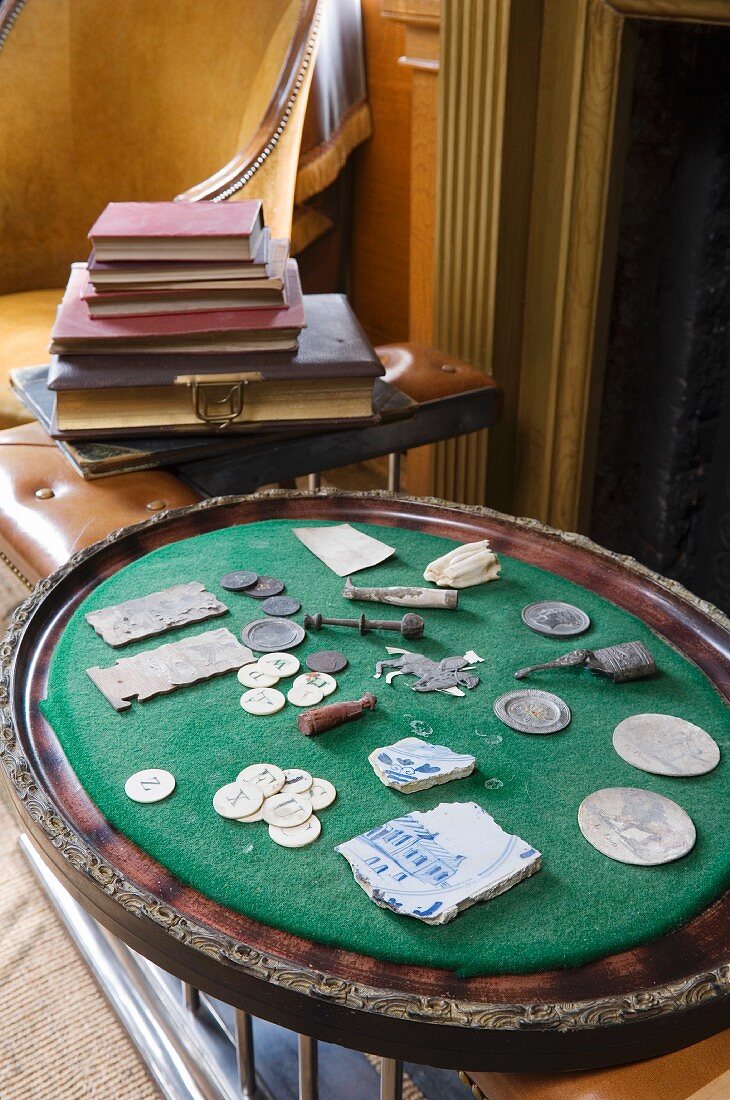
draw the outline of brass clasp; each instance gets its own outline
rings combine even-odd
[[[247,380],[240,380],[236,382],[200,382],[194,379],[191,384],[193,408],[196,418],[221,428],[225,427],[237,419],[243,410],[244,401],[243,392]]]

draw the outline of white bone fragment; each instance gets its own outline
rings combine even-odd
[[[435,583],[439,586],[459,589],[485,583],[499,578],[501,567],[496,554],[490,550],[488,539],[458,547],[429,564],[424,573],[424,578]]]

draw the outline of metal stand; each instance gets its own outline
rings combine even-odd
[[[132,1040],[166,1100],[275,1100],[275,1096],[255,1072],[253,1017],[240,1010],[233,1010],[162,970],[112,936],[78,904],[51,873],[25,834],[21,834],[18,844],[81,955]],[[301,1034],[298,1038],[298,1100],[318,1100],[318,1041]],[[382,1058],[380,1100],[402,1100],[402,1063]]]

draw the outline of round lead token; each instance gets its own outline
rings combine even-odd
[[[247,570],[237,570],[224,575],[220,580],[220,585],[225,589],[231,591],[242,591],[254,585],[260,579],[255,572]]]
[[[688,777],[704,774],[713,770],[720,761],[720,749],[712,737],[701,728],[681,718],[665,714],[646,713],[633,715],[618,724],[613,735],[613,745],[617,753],[632,766],[653,774]]]
[[[285,782],[283,791],[299,794],[309,790],[312,786],[313,782],[313,778],[310,773],[303,769],[284,769]]]
[[[154,768],[142,770],[130,776],[125,783],[125,793],[132,800],[139,803],[152,803],[160,801],[169,796],[175,788],[176,784],[175,778],[169,771]]]
[[[342,653],[338,651],[317,651],[307,656],[306,661],[307,667],[314,672],[320,672],[332,674],[341,671],[346,668],[349,662],[346,656]]]
[[[493,707],[495,715],[510,728],[529,734],[550,734],[560,731],[568,725],[571,719],[571,713],[566,703],[558,696],[542,690],[531,689],[506,693],[496,700]]]
[[[541,601],[526,606],[522,611],[521,615],[523,623],[535,632],[543,635],[564,637],[581,634],[587,630],[591,624],[590,618],[585,612],[571,604],[559,601]]]
[[[321,821],[313,814],[307,821],[300,825],[288,828],[284,828],[274,825],[269,825],[268,832],[272,840],[281,846],[289,848],[300,848],[306,846],[316,840],[321,835]]]
[[[275,616],[290,616],[296,614],[301,608],[301,603],[297,600],[291,597],[284,595],[267,597],[261,605],[262,610],[268,615]]]
[[[600,790],[586,797],[578,809],[578,821],[582,834],[599,852],[619,862],[643,866],[653,866],[673,861],[687,854],[695,844],[696,836],[695,826],[687,813],[673,801],[654,792],[630,787],[615,787]]]
[[[282,828],[291,828],[303,824],[312,815],[313,807],[310,800],[299,795],[282,792],[267,799],[264,808],[263,818],[268,824],[278,826]]]
[[[261,668],[272,669],[280,678],[287,678],[296,674],[300,668],[300,661],[295,655],[288,653],[272,652],[274,653],[266,653],[259,657],[257,663]]]
[[[268,576],[259,576],[254,584],[245,589],[245,594],[259,600],[264,600],[271,596],[275,596],[284,591],[285,586],[283,582],[277,578]]]
[[[220,816],[230,819],[237,819],[254,814],[261,806],[264,800],[264,796],[261,790],[253,784],[238,781],[227,784],[217,790],[213,798],[213,807]]]
[[[259,667],[258,663],[243,666],[239,671],[237,675],[238,681],[244,686],[250,688],[254,688],[258,687],[263,688],[272,687],[279,682],[279,677],[273,669]]]
[[[310,797],[313,810],[321,810],[327,807],[333,803],[338,795],[335,786],[329,781],[321,778],[315,777],[313,780],[312,787],[307,791],[303,797]]]
[[[239,773],[238,782],[255,784],[261,791],[265,799],[283,790],[286,781],[284,772],[275,765],[263,763],[249,765]]]
[[[324,694],[322,690],[311,685],[304,684],[296,685],[296,682],[287,693],[287,700],[295,706],[302,707],[310,707],[315,706],[323,700]]]
[[[282,692],[274,688],[257,688],[246,691],[240,700],[240,706],[249,713],[258,716],[276,713],[285,706],[286,700]]]
[[[304,628],[297,623],[287,619],[275,618],[266,618],[256,620],[246,625],[241,631],[241,640],[253,650],[268,652],[281,651],[298,646],[305,638]]]
[[[297,688],[301,686],[312,686],[320,690],[325,697],[333,693],[337,687],[337,681],[330,675],[326,673],[316,672],[309,672],[299,676],[294,680],[293,688]]]

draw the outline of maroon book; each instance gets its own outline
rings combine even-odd
[[[89,232],[97,260],[104,262],[123,260],[249,260],[255,253],[263,227],[263,214],[261,200],[245,200],[238,202],[113,202],[108,204]]]
[[[288,260],[285,281],[287,305],[276,309],[246,309],[170,314],[163,316],[91,318],[82,294],[87,290],[88,274],[84,264],[74,264],[51,336],[51,352],[55,354],[104,352],[114,354],[145,350],[152,352],[291,350],[295,348],[299,331],[306,324],[301,289],[296,261]]]
[[[264,229],[254,256],[249,261],[130,261],[100,262],[92,248],[87,263],[91,283],[99,290],[125,289],[129,286],[138,287],[151,287],[212,280],[222,281],[266,278],[273,246],[277,245],[277,241],[270,241],[269,229]]]

